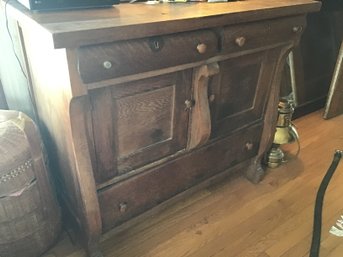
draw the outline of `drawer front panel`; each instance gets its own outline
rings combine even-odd
[[[223,29],[222,35],[222,39],[221,43],[223,52],[233,52],[257,48],[266,47],[273,44],[282,43],[297,39],[302,32],[305,27],[306,21],[304,16],[298,16],[300,17],[285,18],[283,19],[271,20],[260,22],[248,23],[241,25],[233,26],[229,26]]]
[[[84,83],[88,83],[144,72],[155,70],[206,59],[215,55],[218,51],[218,40],[216,34],[208,30],[186,33],[134,40],[124,41],[115,43],[81,47],[78,52],[78,58],[79,72]]]
[[[238,163],[257,155],[262,128],[260,124],[241,131],[226,138],[175,160],[114,185],[98,193],[103,225],[105,231],[116,225],[137,215],[169,198],[210,177]]]

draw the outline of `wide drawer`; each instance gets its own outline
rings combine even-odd
[[[246,129],[242,130],[232,135],[168,163],[155,168],[105,189],[98,193],[103,229],[105,231],[131,218],[198,183],[222,171],[254,156],[257,154],[262,128],[261,123]]]
[[[218,52],[218,40],[216,34],[210,30],[204,30],[195,32],[183,33],[133,40],[123,41],[113,43],[89,46],[79,48],[78,53],[78,66],[80,75],[84,83],[90,83],[122,76],[145,72],[206,59],[214,55]]]
[[[270,20],[259,22],[249,23],[233,26],[223,27],[221,40],[222,52],[233,52],[264,47],[268,47],[274,44],[287,42],[298,39],[306,25],[306,19],[302,16],[298,16],[294,17],[274,20]]]

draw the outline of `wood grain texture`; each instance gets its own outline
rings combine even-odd
[[[296,17],[289,17],[281,19],[256,22],[252,24],[243,24],[232,26],[228,26],[223,28],[222,35],[222,40],[221,44],[223,52],[231,52],[257,48],[267,45],[278,43],[282,43],[286,41],[291,41],[297,39],[297,34],[301,33],[305,29],[306,23],[306,19],[302,16]],[[237,40],[239,39],[245,39],[240,44]]]
[[[218,39],[214,31],[208,30],[201,30],[199,31],[167,35],[117,42],[109,44],[102,44],[91,46],[81,47],[78,52],[79,57],[79,61],[78,65],[81,77],[84,83],[90,83],[94,82],[122,76],[135,74],[197,61],[208,59],[218,53]],[[203,53],[200,53],[196,46],[205,44],[205,49]],[[105,61],[110,66],[104,67]]]
[[[95,172],[98,183],[104,182],[118,174],[122,174],[185,149],[187,141],[187,126],[189,114],[184,108],[184,101],[190,98],[191,82],[191,75],[190,70],[172,73],[130,83],[126,83],[103,89],[95,90],[90,93],[93,107],[93,129],[98,166]]]
[[[315,195],[321,181],[331,161],[335,149],[343,149],[343,139],[339,128],[343,126],[343,116],[338,116],[329,120],[322,120],[322,111],[318,111],[294,121],[301,136],[301,151],[298,158],[293,158],[297,147],[293,144],[283,148],[287,152],[288,162],[276,169],[267,170],[268,175],[260,184],[254,185],[239,177],[203,189],[189,196],[185,199],[144,217],[144,222],[140,219],[125,224],[103,235],[101,241],[101,246],[105,257],[115,256],[128,257],[144,256],[155,257],[161,256],[166,257],[203,257],[214,256],[237,257],[291,257],[298,256],[303,257],[308,256],[312,230],[312,223]],[[343,177],[341,162],[326,192],[323,214],[323,226],[321,248],[321,257],[342,257],[342,239],[327,233],[330,228],[343,213],[341,197],[343,190],[341,183]],[[76,246],[71,244],[67,237],[63,237],[61,241],[47,253],[55,257],[85,257],[83,250]]]
[[[243,55],[238,57],[232,58],[219,62],[220,73],[212,79],[209,86],[211,93],[215,96],[214,100],[211,104],[211,117],[213,130],[211,136],[213,138],[221,137],[250,123],[254,123],[258,120],[263,118],[263,111],[266,101],[265,97],[271,85],[272,70],[266,67],[274,62],[275,56],[271,57],[269,51],[260,51],[256,53]]]
[[[92,109],[91,120],[93,133],[95,161],[96,164],[94,174],[96,181],[100,182],[110,178],[118,174],[117,167],[117,158],[114,157],[117,155],[116,141],[117,139],[115,136],[116,130],[113,121],[112,99],[111,92],[110,88],[106,88],[100,91],[98,90],[93,91],[90,95]]]
[[[246,177],[254,183],[258,182],[264,177],[265,173],[261,165],[262,160],[265,158],[266,154],[272,145],[275,132],[277,119],[277,112],[276,112],[280,97],[280,90],[281,84],[282,72],[284,68],[284,64],[287,57],[292,48],[292,44],[280,49],[276,49],[273,51],[280,51],[276,60],[277,61],[273,67],[274,70],[272,80],[271,82],[273,86],[269,90],[266,107],[264,119],[264,126],[261,139],[259,152],[252,164],[250,168],[246,172]]]
[[[89,257],[101,256],[98,244],[102,231],[110,228],[227,169],[229,173],[236,170],[236,165],[249,166],[247,174],[250,179],[257,181],[264,175],[260,162],[271,143],[278,97],[280,74],[286,54],[299,39],[302,31],[293,29],[293,23],[303,27],[306,13],[317,10],[321,4],[311,0],[279,1],[248,0],[234,3],[174,5],[164,4],[152,6],[140,4],[107,9],[49,13],[29,13],[12,3],[10,14],[18,20],[23,32],[23,37],[41,128],[48,144],[61,197],[79,228]],[[246,26],[251,26],[252,41],[236,40],[241,48],[236,51],[224,51],[221,47],[232,44],[222,40],[222,29],[230,30],[230,25],[241,25],[249,32]],[[217,97],[222,95],[222,103],[219,118],[238,117],[222,125],[223,135],[207,143],[211,130],[210,105],[214,105]],[[218,71],[215,63],[229,60],[221,82],[224,90],[213,96],[208,94],[211,76]],[[280,36],[274,35],[263,45],[263,35],[268,36],[268,27],[255,27],[253,21],[261,21],[266,25],[269,20]],[[192,90],[201,109],[193,115],[185,109],[187,100],[191,100]],[[231,93],[223,94],[226,89],[225,82],[242,96],[230,98]],[[124,68],[118,73],[111,69],[114,61],[123,62]],[[188,136],[196,140],[192,147],[203,145],[196,149],[186,149]],[[147,48],[161,53],[160,58],[153,58]],[[99,63],[111,72],[102,74],[98,69]],[[204,72],[195,72],[200,66],[209,68]],[[200,121],[189,128],[189,120]],[[233,103],[234,108],[227,109],[227,103]],[[249,109],[253,110],[246,117],[244,111]],[[197,134],[196,127],[206,128]],[[151,41],[152,36],[160,36],[163,40],[155,38]],[[94,81],[88,85],[84,81]],[[232,127],[236,124],[236,132]]]
[[[193,92],[192,101],[194,101],[194,106],[190,107],[191,115],[189,133],[187,148],[189,150],[200,146],[206,143],[210,137],[211,133],[211,119],[209,105],[208,86],[210,77],[214,76],[220,72],[219,68],[218,63],[212,63],[210,64],[201,66],[194,71],[193,80],[193,87],[192,85]]]
[[[127,180],[115,184],[99,191],[99,202],[101,211],[104,232],[115,226],[145,211],[175,195],[223,171],[228,167],[232,167],[256,155],[258,148],[260,135],[262,130],[260,123],[250,128],[231,135],[220,141],[208,145],[186,155],[180,157],[148,170]],[[245,147],[246,142],[250,142],[253,146],[250,150]],[[125,205],[125,210],[120,209],[120,205]]]
[[[40,130],[47,145],[51,166],[53,168],[59,194],[74,217],[84,239],[84,243],[90,249],[94,249],[101,232],[101,224],[90,153],[87,146],[89,136],[86,132],[88,111],[90,107],[87,97],[84,97],[86,90],[80,86],[80,79],[75,70],[76,66],[72,65],[75,55],[73,51],[64,49],[54,50],[50,36],[39,28],[35,27],[24,27],[23,34],[25,49],[28,56],[28,63],[32,80],[35,98],[37,102],[37,109],[40,120]]]
[[[314,12],[320,9],[321,3],[310,0],[296,0],[292,1],[286,0],[279,1],[269,0],[250,0],[227,3],[196,3],[176,5],[165,4],[155,5],[147,5],[143,3],[138,3],[133,5],[127,4],[121,4],[113,8],[103,9],[96,11],[89,10],[62,12],[44,13],[32,13],[28,11],[22,6],[15,2],[9,4],[15,8],[9,8],[9,12],[13,15],[21,22],[33,25],[37,22],[47,31],[51,34],[54,40],[54,44],[56,48],[70,47],[123,40],[138,38],[149,36],[155,36],[167,33],[174,33],[239,23],[244,22],[301,14],[305,12]]]
[[[118,111],[117,123],[118,129],[118,154],[119,158],[126,157],[151,145],[159,143],[168,140],[172,139],[172,131],[173,111],[175,107],[174,101],[175,95],[175,85],[171,85],[163,88],[131,96],[121,98],[116,101],[116,108]]]

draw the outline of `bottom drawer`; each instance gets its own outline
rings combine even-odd
[[[188,153],[183,156],[124,181],[102,190],[98,192],[98,195],[104,232],[109,229],[143,212],[200,182],[222,171],[256,155],[258,150],[260,137],[262,132],[262,125],[258,124],[247,129],[242,130],[236,133],[202,148]]]

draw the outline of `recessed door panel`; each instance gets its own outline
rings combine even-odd
[[[273,72],[270,68],[274,66],[268,63],[276,61],[268,51],[265,51],[228,59],[219,63],[220,69],[220,73],[211,80],[209,88],[209,93],[210,99],[215,99],[210,103],[212,124],[212,138],[223,136],[243,127],[262,119],[264,107],[266,102]]]
[[[191,83],[191,71],[183,71],[114,86],[109,88],[94,90],[91,94],[93,109],[93,132],[96,160],[96,178],[98,182],[103,182],[117,175],[122,174],[151,163],[185,148],[187,141],[188,117],[189,113],[185,109],[185,100],[189,99]]]
[[[152,90],[148,92],[122,98],[115,100],[115,107],[118,117],[117,121],[118,135],[118,154],[119,158],[124,158],[144,149],[159,143],[172,140],[172,134],[173,110],[175,107],[174,98],[175,100],[175,85],[171,85],[160,89]]]

